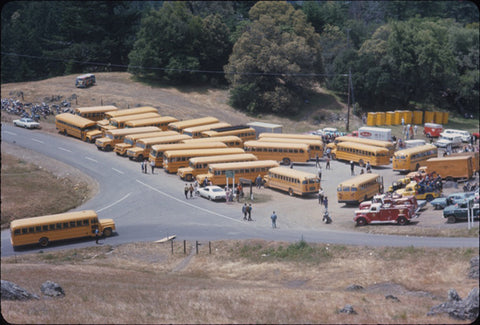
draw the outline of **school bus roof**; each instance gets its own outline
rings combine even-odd
[[[258,160],[256,161],[239,162],[223,163],[219,163],[211,164],[210,163],[209,168],[219,169],[240,168],[245,168],[268,167],[279,167],[279,163],[275,161],[271,160]]]
[[[298,143],[278,142],[257,141],[248,141],[244,142],[244,147],[250,146],[255,147],[259,147],[266,148],[264,147],[278,148],[282,148],[303,149],[308,149],[308,145],[306,144]]]
[[[340,187],[340,185],[345,186],[351,186],[361,184],[375,179],[379,177],[379,174],[371,173],[367,173],[365,174],[359,175],[344,181],[339,184]]]
[[[318,135],[308,134],[285,133],[277,133],[263,132],[258,135],[258,138],[268,137],[273,138],[290,138],[303,139],[307,139],[322,140],[322,137]]]
[[[161,131],[161,129],[157,127],[153,126],[148,126],[146,127],[140,127],[121,129],[115,129],[106,131],[106,134],[119,135],[126,135],[140,133],[144,133],[156,131]]]
[[[148,106],[143,106],[145,107],[139,107],[128,109],[121,109],[119,110],[106,113],[106,116],[116,117],[129,115],[133,115],[143,113],[153,112],[158,113],[158,111],[156,108]]]
[[[207,142],[191,144],[183,143],[182,142],[173,144],[162,144],[154,145],[152,146],[152,150],[159,151],[176,150],[193,149],[199,148],[197,149],[206,148],[227,148],[226,144],[222,142],[215,142],[211,141],[213,142]]]
[[[302,171],[284,167],[274,167],[269,170],[269,172],[289,177],[298,178],[303,179],[318,178],[318,176],[314,174]]]
[[[10,229],[21,227],[25,227],[32,226],[37,224],[46,223],[50,223],[55,222],[59,220],[71,219],[88,218],[97,217],[96,211],[90,210],[83,210],[85,211],[80,211],[58,214],[41,216],[29,218],[13,220],[10,225]]]
[[[161,117],[161,115],[156,112],[147,112],[145,113],[139,113],[131,115],[126,115],[115,117],[111,117],[110,121],[113,122],[125,122],[143,119]]]
[[[209,142],[213,141],[228,142],[234,142],[239,141],[241,144],[242,142],[241,138],[240,138],[236,136],[219,136],[221,137],[216,137],[202,138],[186,140],[182,141],[185,143],[194,143]]]
[[[379,152],[384,152],[388,153],[389,150],[385,148],[376,146],[368,145],[362,143],[350,142],[341,142],[337,144],[337,147],[354,147],[361,150]]]
[[[189,127],[197,126],[199,125],[215,123],[219,122],[218,118],[212,117],[203,117],[201,118],[191,119],[180,121],[175,122],[168,126],[172,128],[183,129]]]
[[[210,130],[213,128],[223,127],[230,126],[230,124],[225,122],[219,122],[217,123],[216,123],[201,125],[193,127],[189,127],[184,129],[183,130],[184,133],[189,132],[198,132],[203,131]]]
[[[215,154],[219,154],[226,153],[224,154],[233,153],[231,154],[245,153],[244,149],[238,148],[206,148],[204,149],[182,150],[172,150],[164,151],[164,156],[168,157],[183,156],[188,156],[192,157],[196,156],[200,156],[204,154],[207,156],[208,155]]]
[[[320,139],[309,139],[289,138],[275,138],[263,137],[259,139],[256,141],[267,142],[274,142],[295,143],[301,143],[311,145],[318,145],[322,146],[324,142]]]
[[[150,138],[157,137],[170,136],[174,135],[178,135],[181,134],[175,131],[155,131],[153,132],[127,135],[126,138],[126,139],[137,140]]]
[[[166,123],[170,123],[176,121],[177,121],[177,119],[173,117],[169,116],[161,116],[157,117],[149,118],[134,120],[126,122],[126,126],[133,127],[146,123],[161,123],[165,122]]]
[[[210,130],[202,131],[202,135],[205,136],[210,137],[214,137],[218,136],[227,135],[230,133],[235,134],[238,132],[244,132],[249,131],[255,133],[255,129],[252,128],[247,126],[233,126],[229,127],[219,128],[215,130]]]
[[[247,153],[243,153],[245,154],[231,154],[227,155],[211,156],[203,156],[190,158],[190,162],[194,164],[201,163],[206,163],[218,161],[219,162],[229,162],[227,161],[233,162],[243,160],[248,160],[246,159],[253,161],[258,160],[258,159],[255,155]]]
[[[178,141],[191,138],[190,136],[182,134],[177,134],[175,135],[168,135],[155,137],[151,138],[141,139],[137,140],[137,143],[143,143],[147,145],[149,144],[153,144],[157,143],[166,142],[174,140],[178,140]]]
[[[82,128],[90,126],[96,125],[96,122],[86,118],[76,115],[69,113],[63,113],[55,116],[56,120],[62,121],[68,123],[78,126]]]
[[[393,142],[387,141],[372,139],[361,138],[348,136],[341,136],[336,138],[335,137],[335,142],[352,142],[365,144],[377,146],[393,146]]]
[[[399,150],[395,152],[395,155],[400,154],[406,154],[404,155],[413,154],[419,152],[425,151],[426,150],[437,149],[437,148],[435,145],[427,144],[424,145],[418,146],[406,149]]]
[[[105,106],[101,106],[83,107],[75,108],[75,111],[80,113],[99,112],[103,112],[116,111],[119,109],[115,106],[111,105],[107,105]]]

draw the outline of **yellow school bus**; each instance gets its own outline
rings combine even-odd
[[[368,173],[356,176],[341,183],[337,186],[337,198],[339,203],[353,204],[357,204],[366,200],[373,198],[373,196],[379,193],[383,193],[383,179],[380,175],[373,173]]]
[[[89,119],[93,121],[98,121],[104,119],[105,115],[105,113],[115,111],[119,110],[118,109],[118,108],[112,105],[108,105],[104,106],[83,107],[75,108],[74,110],[74,114]]]
[[[147,113],[158,113],[158,110],[156,108],[148,106],[143,106],[145,107],[138,107],[130,109],[121,109],[114,111],[106,112],[103,120],[99,120],[97,123],[100,128],[102,128],[108,125],[109,125],[109,120],[112,118],[117,118],[123,116],[133,115]]]
[[[163,167],[163,155],[165,151],[179,150],[196,149],[222,148],[227,148],[227,144],[220,142],[205,142],[192,144],[188,144],[180,142],[180,143],[169,144],[155,145],[152,146],[149,156],[149,162],[155,164],[155,167],[159,167],[159,168]]]
[[[395,146],[393,142],[387,141],[378,140],[361,138],[357,137],[347,136],[340,136],[335,138],[334,142],[331,143],[326,146],[332,149],[339,143],[342,142],[351,142],[369,145],[371,146],[375,146],[387,149],[389,152],[390,159],[393,155],[395,150]]]
[[[171,173],[176,173],[180,167],[188,167],[189,160],[190,158],[204,156],[211,156],[233,154],[238,154],[246,152],[242,149],[238,148],[209,148],[207,149],[201,149],[179,150],[169,150],[164,152],[163,157],[163,167],[166,172]]]
[[[201,138],[201,133],[204,131],[210,130],[215,128],[226,127],[231,126],[231,124],[224,122],[219,122],[217,123],[209,124],[192,127],[186,128],[183,130],[183,134],[189,135],[190,136],[195,139],[196,138]]]
[[[309,147],[309,151],[310,159],[315,159],[317,155],[319,158],[323,156],[324,146],[323,141],[321,140],[304,139],[288,138],[273,138],[265,137],[265,136],[261,138],[257,141],[266,142],[273,142],[294,143],[298,143],[307,144]]]
[[[137,120],[129,121],[125,123],[125,128],[132,128],[148,126],[155,126],[160,128],[161,130],[166,131],[168,127],[169,123],[171,123],[175,121],[179,121],[175,118],[170,116],[161,116],[163,117],[158,117],[142,119]]]
[[[189,181],[193,180],[196,175],[208,172],[208,164],[219,163],[233,162],[254,161],[259,159],[254,154],[231,154],[229,155],[199,157],[189,158],[189,167],[183,167],[178,169],[177,174],[180,178]]]
[[[424,145],[401,150],[395,152],[392,161],[392,166],[394,171],[405,172],[410,171],[414,171],[418,170],[422,166],[426,166],[426,161],[431,158],[435,158],[438,157],[438,150],[436,146],[429,144]]]
[[[286,165],[290,165],[291,162],[306,162],[310,159],[309,148],[307,144],[294,143],[278,142],[280,143],[272,142],[252,141],[244,142],[244,148],[246,152],[252,153],[262,160],[274,160],[279,161]]]
[[[284,167],[276,167],[274,168],[270,168],[267,174],[264,178],[265,183],[265,187],[278,189],[287,192],[291,197],[295,194],[301,196],[318,193],[320,186],[320,180],[317,175],[310,173]]]
[[[263,132],[258,135],[259,140],[265,137],[270,138],[281,138],[294,139],[298,139],[313,140],[322,141],[322,137],[318,135],[306,134],[286,133],[277,133]]]
[[[198,144],[202,143],[215,141],[216,142],[221,142],[225,143],[228,147],[234,147],[243,148],[243,142],[239,137],[235,136],[221,136],[223,137],[205,138],[199,138],[188,140],[183,140],[182,142],[186,144],[194,144],[198,143]]]
[[[143,120],[145,119],[161,117],[161,115],[156,112],[150,112],[146,113],[136,114],[131,115],[127,115],[115,117],[110,118],[109,123],[108,125],[103,127],[102,129],[105,133],[108,130],[116,129],[120,129],[125,127],[127,122],[138,120]]]
[[[130,148],[135,146],[137,140],[150,138],[162,136],[168,136],[177,135],[180,133],[173,131],[156,131],[154,132],[145,133],[139,134],[135,134],[129,135],[124,138],[124,142],[115,144],[115,146],[113,150],[117,155],[122,156],[126,156],[126,151]]]
[[[115,224],[113,219],[99,219],[95,211],[91,210],[84,210],[59,214],[42,216],[15,220],[10,223],[11,244],[14,248],[19,246],[35,244],[45,247],[51,242],[61,240],[85,237],[95,237],[95,231],[98,227],[100,233],[107,237],[111,236],[115,229]]]
[[[208,172],[204,174],[197,174],[196,179],[200,184],[204,184],[205,178],[208,182],[212,182],[213,185],[225,185],[227,175],[233,175],[233,179],[235,183],[238,183],[240,178],[248,179],[254,182],[259,175],[263,178],[268,172],[269,168],[279,167],[278,162],[271,160],[259,160],[255,161],[226,163],[210,164],[208,168]],[[232,179],[230,176],[229,182],[231,185]]]
[[[127,155],[131,160],[142,161],[146,157],[148,157],[151,150],[152,146],[156,145],[165,144],[171,144],[178,143],[182,140],[191,138],[190,136],[183,134],[175,134],[177,135],[155,137],[153,138],[141,139],[137,141],[135,146],[127,150]],[[169,132],[175,132],[174,130]],[[167,130],[163,132],[168,132]]]
[[[367,145],[359,143],[351,142],[339,142],[336,147],[331,153],[333,159],[343,160],[356,162],[362,167],[366,166],[367,161],[372,166],[390,165],[389,153],[387,149],[379,147]]]
[[[242,141],[255,140],[256,138],[256,130],[246,125],[236,125],[238,126],[233,126],[213,129],[211,130],[201,132],[201,137],[212,137],[233,136],[238,136]]]
[[[58,132],[64,135],[69,135],[88,142],[93,142],[97,139],[102,135],[95,122],[91,120],[84,118],[80,116],[69,113],[63,113],[55,116],[55,120],[56,128]]]
[[[175,122],[171,123],[168,127],[169,130],[178,131],[176,132],[182,133],[184,129],[197,126],[209,124],[218,123],[219,121],[217,118],[213,117],[202,117],[204,118],[199,118],[180,121]]]
[[[118,143],[123,142],[126,136],[133,134],[150,133],[150,132],[161,131],[158,127],[152,126],[144,127],[122,129],[118,129],[108,130],[105,135],[105,137],[100,138],[96,139],[95,144],[99,150],[109,151],[113,150],[114,146]]]

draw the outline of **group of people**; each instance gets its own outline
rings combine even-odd
[[[410,124],[405,125],[402,117],[402,135],[404,135],[405,139],[406,140],[410,139],[414,139],[414,138],[418,131],[418,126],[416,125],[413,126]]]
[[[142,173],[148,174],[148,166],[149,164],[147,159],[146,159],[141,162],[141,169]],[[151,163],[150,161],[151,173],[154,174],[155,163],[153,160]]]

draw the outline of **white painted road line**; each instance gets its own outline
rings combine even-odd
[[[92,158],[85,156],[85,159],[98,163],[98,161]]]
[[[100,212],[109,208],[119,203],[129,197],[131,193],[128,193],[128,194],[124,196],[124,197],[113,203],[109,205],[98,210],[95,211]]]
[[[73,152],[71,150],[60,147],[56,147],[60,150],[65,151],[71,153]]]
[[[125,173],[117,169],[112,167],[112,170],[116,171],[118,173],[123,175]]]
[[[7,134],[16,136],[17,134],[13,132],[7,131],[2,131]]]
[[[40,140],[33,138],[31,138],[31,140],[36,142],[44,144],[44,142]]]
[[[151,186],[137,179],[136,180],[137,182],[163,195],[179,202],[187,205],[195,209],[197,209],[217,216],[237,222],[244,224],[245,223],[241,221],[213,211],[199,207],[193,204],[191,204],[166,193]]]

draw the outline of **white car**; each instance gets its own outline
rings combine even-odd
[[[450,135],[456,135],[460,136],[463,142],[469,142],[471,137],[469,132],[467,131],[460,130],[454,129],[446,129],[442,132],[445,134]]]
[[[30,118],[22,118],[18,119],[13,121],[13,122],[15,126],[27,128],[27,129],[40,128],[40,124],[34,120]]]
[[[437,147],[442,148],[450,148],[461,146],[462,142],[462,140],[461,136],[457,135],[453,135],[449,134],[441,133],[438,141],[434,143]]]
[[[199,188],[198,192],[201,197],[204,197],[210,200],[225,200],[226,198],[226,194],[225,190],[218,186],[212,185],[210,186],[206,186],[202,188]]]

